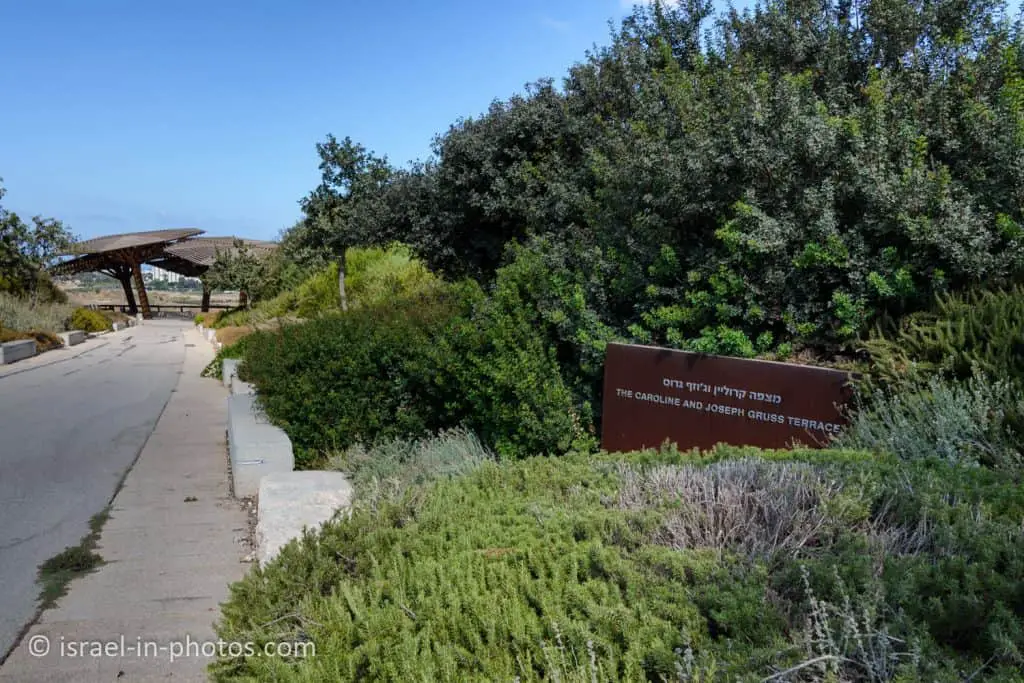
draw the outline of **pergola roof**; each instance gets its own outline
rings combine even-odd
[[[203,234],[203,230],[191,228],[170,229],[119,234],[95,238],[73,243],[65,254],[70,255],[107,253],[171,243],[183,239]]]
[[[168,246],[164,251],[167,256],[192,263],[198,266],[208,268],[213,265],[219,253],[225,253],[235,256],[243,250],[254,252],[259,255],[263,255],[277,248],[277,243],[266,241],[237,238],[233,237],[202,237],[184,240],[175,244]]]
[[[108,254],[102,253],[95,253],[60,262],[49,268],[50,273],[57,276],[71,275],[86,272],[104,272],[109,269],[117,266],[119,263],[111,259]]]
[[[68,275],[81,272],[96,271],[105,272],[147,261],[161,255],[164,248],[180,240],[203,234],[202,230],[191,228],[172,229],[120,234],[100,237],[73,243],[63,255],[77,255],[78,257],[57,264],[49,270],[56,275]]]
[[[57,264],[50,269],[54,275],[66,275],[91,271],[107,272],[120,266],[129,266],[133,262],[144,263],[189,277],[199,277],[214,264],[218,254],[223,253],[237,255],[242,249],[260,255],[268,253],[279,246],[274,242],[237,238],[233,236],[221,237],[196,237],[204,231],[190,228],[181,228],[104,236],[72,244],[65,255],[78,255],[77,257]]]
[[[192,277],[197,278],[201,276],[208,270],[208,266],[202,266],[187,260],[176,257],[164,253],[159,256],[146,261],[147,264],[156,267],[188,277]]]

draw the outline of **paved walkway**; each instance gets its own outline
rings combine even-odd
[[[38,615],[37,567],[69,546],[76,546],[90,530],[90,519],[107,509],[157,424],[181,376],[186,350],[183,333],[189,326],[185,321],[151,320],[144,325],[94,338],[74,347],[55,350],[2,367],[0,374],[0,665],[24,630]]]
[[[247,553],[247,515],[230,496],[225,440],[227,391],[216,381],[198,376],[213,356],[211,345],[192,329],[185,331],[186,353],[181,378],[154,430],[115,500],[96,549],[106,563],[93,573],[73,581],[68,594],[34,624],[0,670],[0,682],[71,681],[204,681],[211,657],[195,656],[216,639],[212,628],[231,583],[243,577],[249,566],[241,560]],[[107,649],[105,656],[90,656],[98,641]],[[75,656],[83,641],[88,641],[85,656]],[[49,653],[38,656],[47,645]]]

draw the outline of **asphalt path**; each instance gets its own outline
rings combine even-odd
[[[148,438],[177,383],[184,359],[183,331],[190,324],[186,321],[152,320],[132,328],[92,338],[81,344],[0,367],[0,662],[36,615],[39,590],[36,580],[39,565],[89,534],[89,520],[105,509]]]

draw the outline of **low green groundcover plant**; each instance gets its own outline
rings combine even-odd
[[[285,681],[407,680],[468,681],[717,681],[909,681],[1017,681],[1024,658],[1024,529],[1024,489],[993,470],[927,462],[908,463],[850,451],[761,452],[754,449],[722,448],[704,455],[671,451],[481,463],[461,477],[445,479],[372,506],[365,506],[284,548],[278,558],[234,585],[217,629],[222,639],[260,643],[309,641],[316,655],[296,658],[223,657],[210,668],[216,680]]]

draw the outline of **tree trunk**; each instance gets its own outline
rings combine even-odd
[[[202,283],[203,290],[202,294],[201,307],[201,312],[204,313],[209,312],[211,297],[211,291],[209,286],[204,280]]]
[[[348,310],[347,298],[345,285],[346,265],[346,250],[342,250],[342,254],[339,260],[339,276],[338,280],[340,300],[340,305],[343,312],[347,312]]]
[[[240,289],[239,296],[239,306],[244,309],[248,309],[248,295],[246,291]]]

